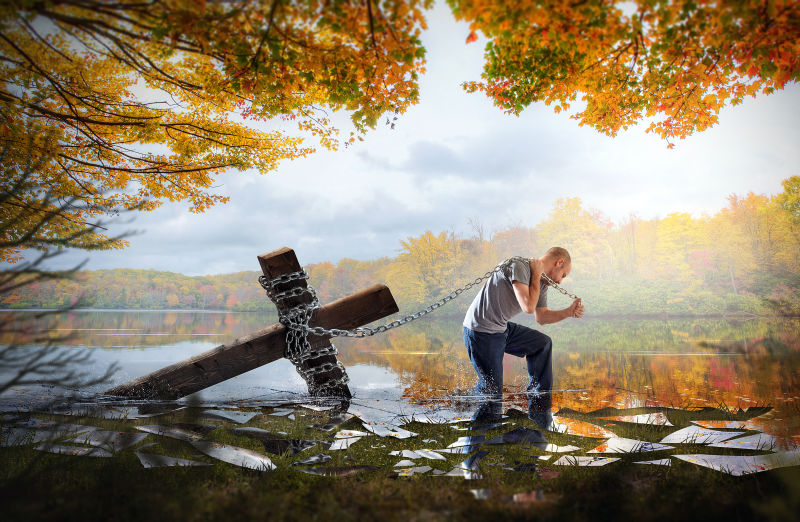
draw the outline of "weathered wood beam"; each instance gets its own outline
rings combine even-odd
[[[279,323],[229,343],[222,345],[186,360],[156,371],[142,377],[107,390],[105,394],[135,398],[173,399],[191,394],[283,357],[286,349],[286,328]],[[397,312],[398,308],[388,287],[384,285],[374,285],[367,289],[320,307],[309,322],[311,326],[348,329],[359,327]],[[289,249],[281,249],[258,258],[267,277],[273,277],[300,269],[293,251]],[[326,337],[308,335],[312,348],[324,347],[331,341]],[[335,356],[325,356],[307,362],[315,366],[329,360],[336,361]],[[328,377],[327,373],[342,372],[337,368],[314,377],[323,379]],[[297,280],[287,285],[305,284],[305,280]]]

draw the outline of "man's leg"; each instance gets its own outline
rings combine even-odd
[[[548,428],[552,421],[551,409],[552,401],[553,374],[552,369],[552,339],[545,334],[524,326],[509,322],[506,332],[506,353],[520,357],[526,357],[529,379],[527,390],[529,402],[529,417],[543,428]]]
[[[471,361],[478,376],[478,382],[475,388],[476,394],[489,395],[502,395],[503,373],[502,361],[507,337],[504,333],[491,334],[480,332],[476,332],[464,326],[463,331],[464,341]]]

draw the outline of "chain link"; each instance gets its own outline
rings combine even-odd
[[[377,327],[363,327],[350,330],[342,329],[328,329],[321,327],[311,327],[307,325],[314,310],[320,306],[313,288],[299,288],[284,292],[274,293],[274,287],[280,283],[302,278],[308,279],[308,274],[303,271],[283,275],[271,280],[263,276],[259,277],[262,286],[266,289],[269,296],[274,301],[296,296],[292,291],[301,290],[300,295],[308,291],[312,296],[312,304],[306,305],[299,305],[281,313],[281,322],[289,328],[300,330],[304,339],[309,334],[320,336],[364,338],[396,328],[425,316],[454,299],[464,292],[481,283],[497,272],[503,270],[515,261],[530,263],[530,258],[515,256],[504,261],[483,275],[452,291],[441,299],[421,310]],[[548,276],[544,272],[541,276],[547,285],[573,299],[579,298],[561,287]],[[294,357],[301,357],[301,354],[293,354]],[[287,351],[289,345],[287,333]],[[306,358],[313,358],[318,356],[314,355]]]
[[[299,280],[307,280],[309,276],[304,269],[269,279],[263,275],[259,277],[259,282],[278,309],[280,321],[287,329],[285,357],[293,363],[297,371],[308,385],[309,391],[312,395],[320,396],[329,393],[340,392],[341,388],[349,382],[349,378],[343,365],[339,362],[325,362],[319,365],[311,366],[306,364],[311,360],[326,356],[337,355],[339,350],[332,344],[313,350],[308,340],[309,322],[315,310],[320,306],[315,290],[310,286],[299,286],[283,291],[278,291],[277,286]],[[315,377],[320,374],[332,371],[337,368],[341,371],[341,376],[318,383]],[[299,297],[305,295],[311,296],[309,302],[291,306],[285,303],[287,299]]]

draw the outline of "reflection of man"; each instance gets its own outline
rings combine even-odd
[[[547,284],[540,280],[543,273],[558,284],[570,273],[571,261],[568,251],[560,247],[552,247],[540,259],[531,259],[529,263],[516,259],[501,270],[492,274],[473,301],[464,318],[463,338],[471,361],[478,375],[478,382],[474,392],[484,395],[502,395],[503,375],[503,357],[505,353],[526,358],[529,376],[528,391],[531,409],[537,407],[549,410],[550,398],[553,383],[552,364],[552,342],[549,336],[530,328],[508,321],[521,312],[534,315],[538,323],[543,325],[557,322],[570,317],[582,317],[584,309],[579,298],[563,310],[550,310],[547,306]]]

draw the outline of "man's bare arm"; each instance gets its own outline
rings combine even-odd
[[[561,310],[551,310],[545,307],[537,307],[534,312],[537,323],[542,325],[555,323],[567,318],[572,317],[579,318],[583,316],[584,308],[580,299],[576,299],[569,307]]]
[[[535,312],[537,302],[538,302],[540,290],[540,284],[538,278],[535,285],[533,282],[529,285],[523,283],[518,281],[514,281],[513,284],[514,293],[521,308],[524,313],[531,314]]]
[[[534,313],[538,302],[540,291],[542,267],[541,261],[537,259],[530,259],[531,277],[531,282],[529,286],[519,281],[513,281],[512,284],[516,298],[523,312],[530,314]]]

